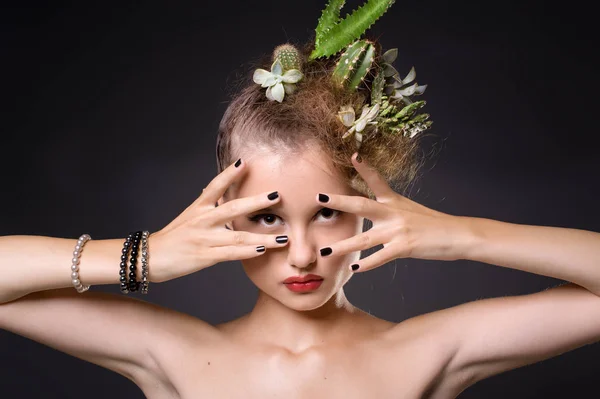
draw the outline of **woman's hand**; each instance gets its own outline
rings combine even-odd
[[[355,153],[352,157],[353,165],[375,195],[376,200],[358,196],[335,195],[324,193],[330,200],[323,202],[323,195],[317,195],[317,201],[321,204],[325,203],[328,208],[356,214],[372,221],[374,226],[367,231],[331,245],[331,254],[343,255],[351,252],[365,250],[381,244],[383,248],[361,260],[351,268],[355,271],[366,271],[377,267],[397,258],[414,258],[436,260],[456,260],[462,258],[462,251],[470,236],[465,218],[449,215],[426,207],[395,192],[379,174],[363,162],[357,162]]]
[[[216,204],[230,185],[241,177],[246,169],[245,163],[231,165],[213,179],[198,198],[170,223],[159,231],[150,235],[148,243],[149,249],[149,275],[151,281],[162,282],[189,274],[223,261],[227,261],[250,258],[262,255],[269,248],[281,247],[287,245],[287,237],[267,234],[258,234],[241,231],[233,231],[226,228],[224,224],[239,216],[249,214],[277,203],[280,199],[277,193],[265,193],[251,197],[235,199],[217,207]],[[275,241],[278,236],[280,242]]]

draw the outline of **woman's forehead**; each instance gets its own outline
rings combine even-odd
[[[280,195],[290,198],[294,197],[303,198],[308,194],[311,198],[320,192],[350,195],[353,191],[340,173],[323,154],[313,151],[308,151],[301,153],[254,153],[252,157],[247,160],[246,173],[236,186],[236,197],[246,197],[268,191],[278,191]]]

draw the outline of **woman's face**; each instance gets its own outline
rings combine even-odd
[[[304,152],[300,155],[276,155],[272,152],[253,152],[253,158],[247,160],[247,172],[243,179],[231,189],[232,198],[246,197],[264,192],[277,191],[282,199],[273,206],[233,220],[232,229],[258,233],[286,235],[290,238],[287,246],[277,249],[268,249],[263,255],[242,261],[243,268],[250,279],[261,291],[290,308],[298,310],[310,310],[320,307],[339,291],[352,275],[348,266],[360,258],[360,251],[339,257],[334,254],[322,257],[319,249],[362,232],[363,218],[356,215],[330,209],[316,201],[318,193],[361,195],[343,181],[339,173],[329,166],[324,155],[315,150]],[[309,274],[315,274],[324,278],[319,287],[311,291],[295,292],[282,282],[290,276],[303,276]]]

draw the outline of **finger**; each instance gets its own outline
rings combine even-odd
[[[355,214],[371,219],[381,215],[383,211],[380,207],[383,206],[375,201],[362,196],[353,196],[332,194],[318,193],[316,197],[317,202],[329,208]]]
[[[265,246],[260,246],[249,245],[245,246],[226,246],[214,248],[211,250],[218,262],[227,261],[231,261],[243,259],[247,259],[257,257],[262,255],[267,252]]]
[[[210,244],[212,247],[236,245],[241,246],[251,245],[258,246],[262,245],[268,248],[278,248],[287,245],[288,239],[288,235],[264,234],[252,233],[244,231],[225,231],[224,234],[217,234],[211,237]]]
[[[389,236],[382,232],[375,229],[372,229],[365,232],[337,242],[328,247],[321,248],[320,250],[321,256],[330,256],[345,255],[357,251],[361,251],[369,249],[377,245],[382,244],[389,239]]]
[[[357,160],[358,153],[355,153],[351,158],[353,165],[359,174],[367,184],[377,199],[384,199],[393,196],[395,193],[382,176],[374,169],[367,164],[364,159],[359,162]]]
[[[280,197],[276,190],[273,192],[265,192],[257,195],[230,200],[211,211],[210,218],[217,224],[221,224],[230,221],[236,217],[249,214],[258,210],[266,208],[280,202]]]
[[[200,198],[203,203],[210,204],[215,204],[218,200],[222,196],[235,180],[241,176],[246,169],[245,162],[241,162],[241,158],[227,167],[210,182],[203,191]]]
[[[378,267],[384,265],[384,264],[393,260],[396,258],[394,251],[390,246],[383,248],[372,254],[360,260],[356,263],[349,266],[350,270],[354,272],[362,272],[370,270]]]

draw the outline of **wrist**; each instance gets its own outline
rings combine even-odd
[[[475,217],[465,216],[455,216],[453,234],[455,238],[454,243],[454,258],[457,260],[461,259],[468,260],[472,260],[474,251],[481,246],[483,239],[480,226],[483,219]]]
[[[163,263],[160,257],[160,249],[158,241],[156,236],[159,232],[154,232],[149,235],[147,240],[148,244],[148,281],[151,283],[158,283],[163,282],[169,280],[163,275],[163,271],[167,269],[162,266]]]

